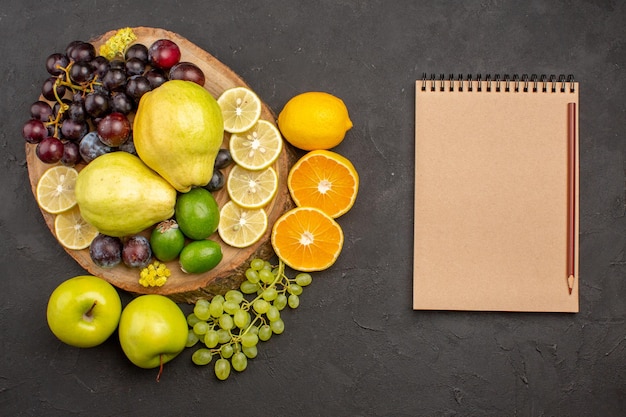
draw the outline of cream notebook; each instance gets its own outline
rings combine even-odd
[[[479,77],[431,77],[416,81],[415,136],[415,173],[413,309],[424,310],[524,311],[533,312],[578,312],[579,196],[578,107],[579,87],[572,77]]]

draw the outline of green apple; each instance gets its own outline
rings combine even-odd
[[[170,361],[184,350],[188,334],[188,326],[185,315],[177,304],[165,296],[153,294],[139,296],[131,301],[122,311],[118,332],[122,349],[129,360],[138,367],[148,369],[161,367],[156,380],[160,377],[164,364]]]
[[[97,346],[109,338],[118,326],[122,309],[121,301],[118,292],[110,283],[98,277],[89,275],[83,275],[71,278],[63,282],[52,292],[47,305],[47,320],[49,327],[55,336],[64,343],[74,346],[84,348]]]

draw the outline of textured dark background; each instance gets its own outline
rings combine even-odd
[[[626,407],[626,219],[625,215],[626,9],[622,1],[355,1],[205,1],[21,1],[0,8],[0,145],[2,149],[0,203],[0,414],[6,416],[187,416],[192,415],[289,416],[624,416]],[[168,365],[160,383],[155,382],[156,371],[136,369],[123,355],[115,337],[96,349],[80,350],[58,343],[46,326],[45,311],[48,295],[61,281],[84,272],[58,245],[45,226],[29,187],[21,128],[45,78],[44,59],[76,39],[87,40],[107,31],[127,26],[154,26],[177,32],[211,53],[243,77],[277,113],[291,96],[306,90],[324,90],[345,99],[355,126],[336,150],[352,160],[361,174],[361,192],[353,210],[339,219],[346,236],[344,251],[334,267],[315,276],[314,284],[304,292],[300,309],[285,315],[286,333],[260,346],[258,358],[250,362],[248,370],[220,384],[209,368],[197,368],[190,362],[190,349]],[[580,83],[581,215],[580,314],[526,314],[411,311],[412,273],[414,82],[425,72],[574,74]]]

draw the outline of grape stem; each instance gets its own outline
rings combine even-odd
[[[231,330],[227,330],[231,336],[231,340],[223,345],[236,345],[240,343],[243,336],[247,334],[254,326],[257,321],[261,321],[261,323],[266,324],[266,321],[261,314],[255,314],[254,318],[246,328],[237,335],[234,335]],[[268,284],[266,288],[274,287],[285,277],[284,273],[285,265],[283,261],[279,259],[278,271],[273,281]],[[242,308],[248,312],[253,303],[263,297],[261,292],[253,300],[242,303]],[[221,348],[222,346],[211,349],[211,353],[218,354],[223,358]],[[211,328],[212,330],[215,326],[215,322],[212,323]]]
[[[69,109],[69,105],[64,102],[58,93],[58,87],[61,86],[69,87],[73,92],[80,91],[84,93],[93,92],[96,85],[102,85],[98,80],[98,75],[96,74],[93,80],[79,85],[74,84],[70,81],[66,80],[71,80],[69,72],[74,62],[72,60],[65,68],[57,64],[57,68],[63,71],[64,77],[59,76],[56,80],[53,89],[54,96],[56,101],[59,105],[59,109],[55,117],[50,116],[50,121],[46,123],[47,126],[54,125],[54,131],[53,136],[59,138],[59,129],[64,113]]]
[[[75,61],[71,61],[67,67],[59,67],[64,73],[66,77],[61,77],[57,78],[56,84],[59,85],[69,87],[73,92],[80,91],[84,93],[94,91],[94,86],[103,84],[98,81],[98,74],[95,74],[93,80],[78,84],[71,83],[70,72],[71,68]],[[57,97],[57,101],[61,103],[60,99],[56,95],[56,88],[55,90],[55,96]]]
[[[274,280],[265,288],[270,288],[275,287],[278,282],[284,278],[284,271],[285,265],[283,261],[279,259],[278,271]],[[252,328],[257,319],[259,319],[263,322],[266,322],[259,314],[255,318],[241,335],[245,334],[248,330]],[[256,296],[252,301],[246,303],[246,308],[249,309],[249,306],[253,305],[258,299],[262,298],[262,292]]]

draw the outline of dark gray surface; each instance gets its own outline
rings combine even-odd
[[[330,1],[293,2],[196,1],[70,2],[21,0],[0,9],[0,143],[2,147],[0,245],[1,309],[0,414],[6,416],[143,416],[148,415],[333,416],[621,416],[626,408],[626,236],[624,163],[626,107],[626,9],[622,1],[552,1],[400,2]],[[346,234],[345,248],[335,267],[315,275],[314,284],[304,292],[300,309],[285,315],[286,332],[260,347],[259,354],[246,371],[220,384],[209,369],[192,366],[189,349],[168,366],[160,383],[154,382],[155,372],[137,369],[124,358],[115,338],[95,349],[81,350],[60,344],[47,329],[44,312],[49,293],[63,280],[83,272],[50,235],[30,191],[20,129],[45,77],[44,58],[76,39],[87,40],[106,31],[126,26],[153,26],[175,31],[211,53],[243,77],[277,113],[294,94],[310,90],[324,90],[345,99],[355,125],[337,151],[349,157],[360,172],[362,185],[356,206],[339,220]],[[414,81],[425,72],[574,74],[580,83],[581,215],[581,312],[577,315],[438,312],[416,312],[411,310],[412,272]]]

